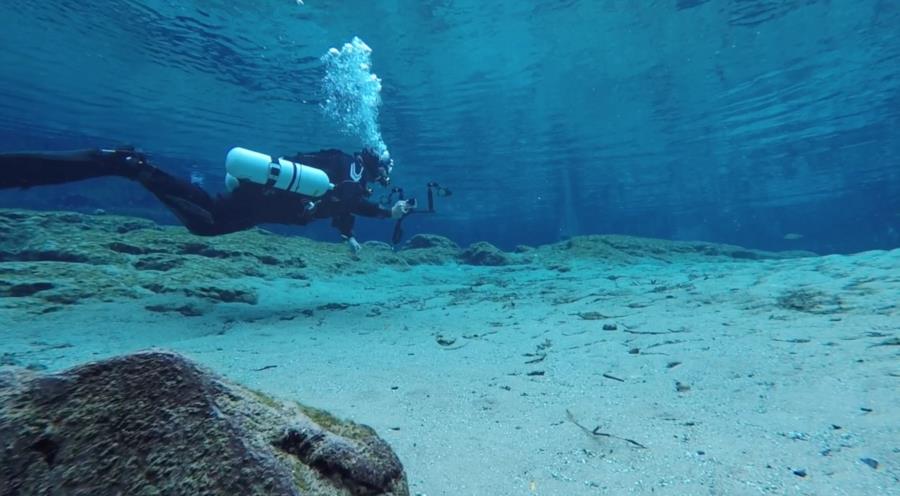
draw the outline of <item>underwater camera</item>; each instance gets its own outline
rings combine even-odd
[[[442,186],[436,182],[432,181],[426,184],[427,192],[427,210],[412,210],[396,221],[392,237],[392,244],[396,247],[402,239],[403,235],[402,222],[407,216],[414,214],[435,214],[434,196],[447,197],[452,195],[451,190]],[[416,198],[406,198],[402,187],[394,187],[387,196],[382,196],[380,202],[384,207],[389,208],[393,204],[395,200],[406,200],[411,207],[415,208],[417,205]]]

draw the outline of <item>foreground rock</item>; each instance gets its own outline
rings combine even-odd
[[[79,495],[111,494],[146,495],[409,495],[403,467],[388,445],[368,427],[337,420],[326,413],[306,407],[286,405],[213,376],[175,353],[141,353],[85,365],[55,375],[37,375],[21,368],[0,368],[0,495],[62,494]]]

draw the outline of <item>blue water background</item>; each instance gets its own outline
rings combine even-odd
[[[575,1],[473,0],[377,1],[265,0],[250,2],[210,0],[72,1],[5,0],[0,6],[0,132],[1,150],[78,148],[131,142],[150,152],[158,164],[184,177],[201,176],[209,189],[221,191],[224,153],[238,145],[273,153],[361,146],[321,113],[322,54],[358,35],[373,48],[373,70],[383,79],[382,134],[397,163],[394,181],[422,199],[424,182],[433,179],[452,188],[455,196],[438,204],[440,215],[409,219],[407,232],[427,231],[449,236],[463,244],[483,239],[504,247],[551,242],[578,234],[611,233],[724,242],[765,249],[808,249],[826,253],[900,247],[900,2],[894,0],[759,0]],[[22,192],[0,192],[0,205],[126,212],[176,222],[149,194],[123,180],[110,179]],[[383,222],[359,222],[361,238],[389,240],[391,226]],[[337,239],[325,222],[296,231],[324,239]]]

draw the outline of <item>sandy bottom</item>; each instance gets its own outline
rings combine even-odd
[[[140,301],[79,305],[38,317],[6,311],[0,315],[0,350],[22,362],[55,370],[98,358],[153,347],[176,350],[249,387],[325,409],[375,428],[394,448],[407,468],[412,494],[436,495],[759,494],[900,495],[900,250],[860,254],[774,261],[664,263],[656,261],[627,265],[575,262],[568,273],[519,267],[422,266],[406,272],[388,270],[311,282],[243,280],[259,288],[259,304],[222,304],[204,317],[176,317],[145,311]]]

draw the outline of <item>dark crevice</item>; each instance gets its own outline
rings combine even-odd
[[[40,437],[31,447],[31,449],[40,453],[41,453],[46,463],[52,467],[60,447],[58,443],[49,437]]]

